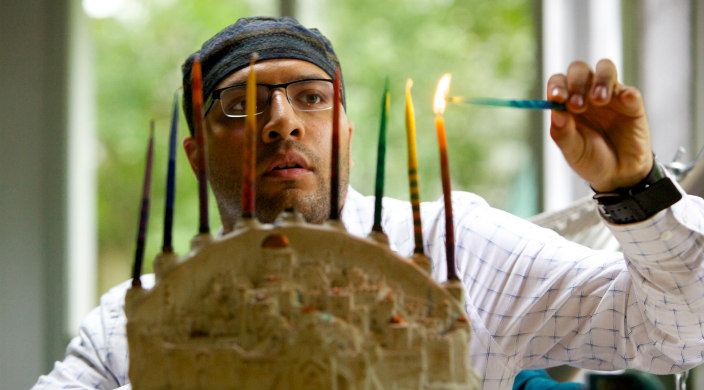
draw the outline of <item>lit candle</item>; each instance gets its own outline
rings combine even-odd
[[[331,181],[330,216],[330,220],[339,220],[339,129],[341,97],[341,83],[340,68],[336,67],[334,82],[332,132],[331,172],[330,177]]]
[[[141,273],[144,255],[145,243],[149,211],[150,190],[153,155],[154,122],[152,120],[150,128],[150,136],[147,151],[145,171],[142,191],[142,195],[136,248],[134,257],[133,272],[132,287],[141,287]]]
[[[169,141],[168,163],[166,189],[166,201],[164,217],[164,235],[163,239],[162,252],[173,252],[172,239],[173,219],[175,192],[176,149],[178,129],[178,92],[174,96],[174,102],[173,107]]]
[[[255,212],[255,181],[256,159],[256,133],[257,129],[256,110],[257,106],[256,101],[257,97],[256,92],[256,77],[254,69],[254,65],[259,55],[255,51],[252,55],[250,62],[246,88],[246,105],[245,134],[243,156],[243,175],[242,198],[243,218],[254,218]]]
[[[376,177],[375,190],[375,197],[374,220],[372,231],[378,232],[382,232],[381,220],[384,183],[385,160],[387,120],[386,118],[390,103],[389,80],[387,76],[382,97],[380,127],[378,145],[378,153]]]
[[[406,103],[405,112],[407,143],[408,165],[408,172],[411,204],[412,206],[415,246],[414,253],[419,254],[424,254],[422,227],[420,209],[420,199],[418,182],[416,142],[415,116],[411,93],[411,89],[414,82],[409,78],[406,83]]]
[[[206,158],[207,151],[206,149],[205,136],[202,123],[203,119],[203,103],[202,80],[200,59],[197,56],[193,63],[192,72],[192,101],[193,107],[192,111],[196,140],[199,150],[197,175],[199,184],[199,233],[209,233],[208,206],[207,182],[208,178]]]
[[[441,174],[445,209],[445,221],[446,237],[445,241],[447,269],[447,279],[451,281],[458,279],[455,269],[454,248],[454,230],[451,197],[451,188],[447,150],[447,143],[445,131],[445,123],[442,115],[446,106],[446,99],[449,92],[451,75],[449,73],[442,76],[438,84],[434,100],[435,123],[437,132],[440,157]]]

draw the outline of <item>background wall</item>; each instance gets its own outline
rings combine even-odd
[[[27,388],[33,384],[38,373],[46,371],[54,359],[63,353],[67,340],[63,332],[65,300],[66,209],[67,64],[69,9],[67,0],[8,0],[0,2],[0,159],[0,269],[0,388],[7,389]]]

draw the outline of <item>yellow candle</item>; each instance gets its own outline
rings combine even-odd
[[[247,80],[246,91],[246,105],[245,109],[246,113],[245,124],[245,138],[243,154],[243,175],[242,198],[243,218],[254,218],[255,212],[255,181],[256,159],[256,98],[256,78],[254,70],[254,65],[258,57],[256,51],[251,58]]]
[[[415,116],[411,93],[413,81],[409,78],[406,83],[406,88],[405,93],[406,99],[405,114],[407,142],[408,166],[408,172],[410,192],[410,197],[412,208],[415,244],[414,253],[420,254],[424,254],[422,230],[422,224],[420,210],[420,202],[417,167],[416,134]]]

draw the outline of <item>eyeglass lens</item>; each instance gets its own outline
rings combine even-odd
[[[294,109],[301,111],[318,111],[330,109],[332,106],[334,92],[332,83],[328,81],[316,80],[302,80],[291,83],[286,86],[286,95],[288,100]],[[233,117],[241,117],[246,116],[246,86],[235,86],[222,91],[220,97],[222,107],[225,115]],[[272,90],[269,86],[257,84],[256,114],[261,114],[269,105]]]

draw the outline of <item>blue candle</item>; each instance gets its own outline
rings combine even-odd
[[[174,96],[174,100],[171,125],[170,131],[168,161],[166,189],[166,201],[164,219],[164,235],[163,239],[162,252],[173,252],[172,240],[173,220],[175,193],[175,179],[177,138],[178,132],[178,92]]]
[[[465,99],[460,97],[452,97],[446,100],[455,103],[462,103],[474,105],[502,107],[507,107],[538,110],[551,109],[565,111],[566,107],[564,103],[559,103],[545,100],[523,99],[508,99],[486,98],[469,98]]]
[[[137,239],[137,246],[135,252],[132,287],[141,287],[141,280],[140,280],[144,254],[145,242],[148,220],[152,166],[153,158],[154,121],[151,122],[149,143],[147,151],[146,164],[142,192],[142,196],[139,221],[139,225]]]

